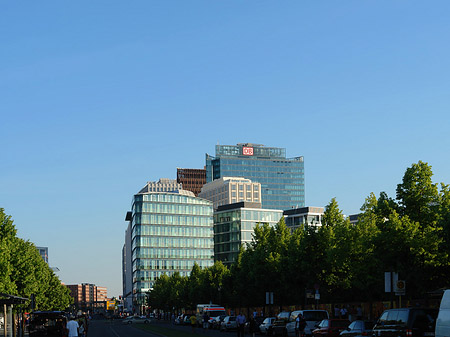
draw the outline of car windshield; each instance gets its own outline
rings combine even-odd
[[[350,323],[349,321],[331,321],[331,327],[347,327]]]
[[[328,314],[324,311],[304,311],[303,314],[304,319],[307,321],[321,321],[328,318],[327,315]]]

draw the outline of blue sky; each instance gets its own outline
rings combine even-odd
[[[176,178],[176,167],[203,168],[205,153],[213,154],[216,143],[229,145],[250,142],[286,148],[288,157],[305,156],[306,205],[325,206],[334,196],[345,214],[357,213],[368,194],[384,191],[393,197],[407,167],[421,160],[432,164],[435,182],[450,183],[449,133],[450,31],[448,1],[248,1],[107,1],[46,1],[4,2],[0,4],[0,114],[2,159],[0,163],[0,205],[14,220],[20,236],[42,246],[48,246],[50,265],[59,267],[61,280],[67,284],[86,282],[107,286],[109,296],[121,295],[121,253],[126,225],[124,219],[132,198],[146,183],[163,177]]]

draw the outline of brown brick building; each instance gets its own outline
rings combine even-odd
[[[96,307],[99,302],[103,302],[107,300],[107,288],[94,285],[95,284],[82,283],[84,284],[65,285],[70,289],[70,294],[74,299],[74,304],[78,309],[85,310],[89,308]]]
[[[201,189],[206,182],[206,169],[189,169],[177,168],[177,183],[181,183],[184,190],[192,191],[197,197],[201,190]]]

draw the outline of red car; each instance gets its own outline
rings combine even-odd
[[[343,319],[326,319],[324,320],[323,320],[318,324],[316,329],[312,331],[314,337],[339,337],[340,333],[341,332],[347,328],[350,324],[349,320]]]

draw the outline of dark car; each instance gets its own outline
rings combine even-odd
[[[438,310],[436,309],[422,308],[402,308],[398,309],[390,309],[383,312],[373,329],[373,336],[382,337],[382,336],[411,337],[426,337],[435,335],[435,327]]]
[[[316,337],[338,337],[342,331],[346,329],[350,324],[350,321],[345,319],[324,319],[318,324],[316,329],[312,331],[313,336]]]
[[[355,337],[372,336],[372,332],[374,324],[374,322],[372,321],[355,320],[343,331],[340,334],[341,337]]]
[[[44,336],[62,336],[65,329],[66,323],[66,313],[59,311],[37,311],[32,314],[29,326],[29,336],[37,337]]]
[[[274,336],[286,336],[287,334],[286,325],[289,321],[290,320],[291,312],[289,311],[284,311],[278,314],[276,319],[273,323],[272,327],[272,331]]]
[[[259,326],[262,324],[266,317],[262,316],[256,316],[255,318],[254,316],[255,324],[255,333],[259,333],[260,331]],[[250,321],[247,321],[244,326],[244,330],[246,333],[250,332]]]

